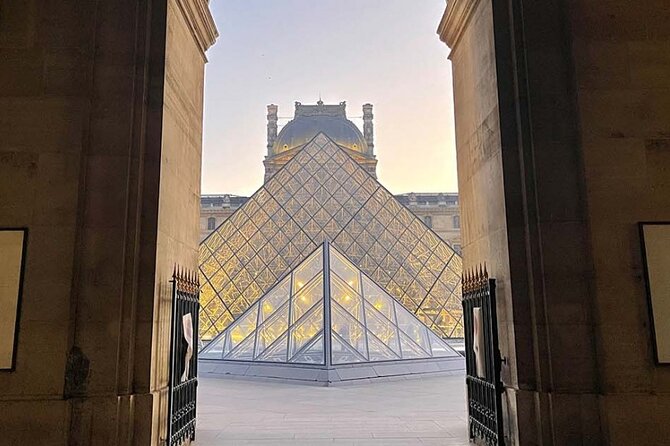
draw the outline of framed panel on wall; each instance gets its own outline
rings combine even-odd
[[[0,228],[0,371],[11,371],[15,368],[19,321],[19,315],[21,300],[27,241],[27,228]]]
[[[656,364],[670,364],[670,222],[640,222],[639,227],[645,278],[654,349]]]

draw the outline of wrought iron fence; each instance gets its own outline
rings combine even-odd
[[[486,268],[480,268],[479,270],[464,272],[462,285],[463,293],[462,303],[465,323],[466,377],[468,403],[469,435],[471,439],[480,439],[487,445],[504,445],[502,415],[502,397],[503,387],[500,376],[501,357],[498,345],[498,332],[496,310],[495,279],[489,278]]]
[[[200,305],[199,300],[199,279],[196,273],[175,268],[173,275],[170,359],[169,388],[169,414],[167,446],[181,445],[188,439],[195,440],[197,383],[197,360],[198,350],[197,346],[199,314]]]

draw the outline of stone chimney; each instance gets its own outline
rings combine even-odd
[[[373,105],[368,103],[362,106],[363,112],[363,122],[364,120],[363,131],[365,140],[368,146],[369,153],[371,156],[374,152],[374,143],[373,120],[373,112],[372,114]]]
[[[271,104],[267,106],[267,150],[268,156],[272,156],[272,148],[276,139],[277,135],[278,109],[278,105]]]

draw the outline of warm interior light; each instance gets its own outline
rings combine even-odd
[[[377,300],[373,305],[377,310],[381,310],[384,306],[383,301],[379,300]]]
[[[241,329],[237,328],[232,330],[231,333],[231,338],[232,342],[236,344],[242,341],[245,337]]]
[[[349,301],[351,298],[349,295],[345,295],[344,298],[345,301]]]
[[[297,287],[300,288],[304,285],[302,282],[297,282]]]

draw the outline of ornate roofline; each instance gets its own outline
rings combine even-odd
[[[301,102],[295,101],[295,110],[294,119],[300,117],[324,116],[339,117],[346,119],[346,103],[344,100],[338,104],[324,104],[323,101],[319,100],[316,105],[303,105]]]
[[[207,0],[176,0],[176,3],[181,11],[186,21],[191,33],[202,53],[203,58],[207,61],[205,53],[214,43],[219,34],[212,16]]]
[[[456,47],[480,0],[448,0],[446,8],[437,30],[437,33],[442,41],[446,43],[452,50]]]

